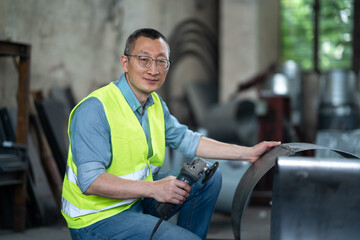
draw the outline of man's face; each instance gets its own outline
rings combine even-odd
[[[163,71],[156,66],[155,60],[150,67],[146,68],[140,66],[138,61],[138,57],[134,56],[126,57],[128,56],[122,55],[121,60],[122,66],[126,74],[127,81],[141,104],[145,103],[146,100],[151,93],[159,89],[163,84],[165,80],[168,70]],[[167,43],[162,39],[157,39],[153,40],[149,38],[143,37],[139,37],[135,43],[135,47],[130,55],[136,55],[147,56],[153,58],[154,60],[159,59],[169,59],[169,53]]]

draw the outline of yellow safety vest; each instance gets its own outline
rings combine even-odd
[[[148,147],[145,134],[138,120],[119,89],[115,84],[112,83],[95,91],[81,101],[72,111],[69,118],[68,134],[71,135],[70,126],[73,115],[77,107],[85,100],[91,97],[96,97],[102,102],[109,125],[111,134],[112,160],[110,165],[105,171],[125,179],[151,181],[153,181],[152,174],[156,173],[163,163],[165,154],[165,128],[163,111],[161,101],[156,93],[151,93],[155,103],[147,108],[149,123],[149,127],[152,143],[153,154],[148,160]],[[102,197],[94,195],[84,195],[81,191],[78,185],[77,174],[77,168],[73,161],[70,141],[68,156],[66,173],[64,179],[62,195],[62,213],[67,222],[69,228],[83,228],[101,220],[110,217],[131,207],[138,199],[127,199],[121,200]]]

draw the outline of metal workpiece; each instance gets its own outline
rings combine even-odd
[[[324,239],[330,240],[335,239],[359,239],[360,233],[360,208],[359,204],[360,200],[360,161],[356,159],[324,158],[297,157],[279,157],[275,167],[274,186],[272,200],[271,223],[271,240],[280,240],[295,239],[299,240]]]
[[[357,129],[359,116],[358,112],[357,95],[357,90],[356,73],[350,70],[334,69],[322,74],[319,81],[319,88],[321,89],[319,102],[318,119],[318,129],[329,129],[352,130]]]
[[[330,150],[335,152],[341,155],[346,158],[354,158],[359,159],[360,157],[350,153],[341,150],[333,149],[326,147],[313,144],[305,143],[286,143],[275,147],[263,155],[255,162],[249,167],[241,179],[236,189],[235,194],[233,199],[231,216],[232,222],[232,226],[235,239],[241,240],[241,220],[247,204],[254,188],[259,181],[271,168],[275,166],[277,159],[281,156],[291,156],[297,154],[295,153],[311,150]]]

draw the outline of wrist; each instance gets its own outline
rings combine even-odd
[[[153,187],[155,182],[153,181],[143,181],[142,180],[144,189],[143,194],[144,192],[144,197],[149,198],[154,198],[155,193],[154,195]]]
[[[247,147],[241,146],[238,145],[237,152],[237,160],[244,161],[248,161],[250,156],[252,155],[252,149],[251,147]]]

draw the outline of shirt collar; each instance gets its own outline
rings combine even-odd
[[[132,110],[134,112],[136,111],[142,114],[142,108],[140,103],[131,89],[125,77],[125,73],[123,74],[122,74],[118,80],[113,83],[120,89],[120,90],[124,96],[125,99]],[[146,101],[145,104],[145,109],[146,109],[155,103],[154,102],[152,95],[150,95]]]

